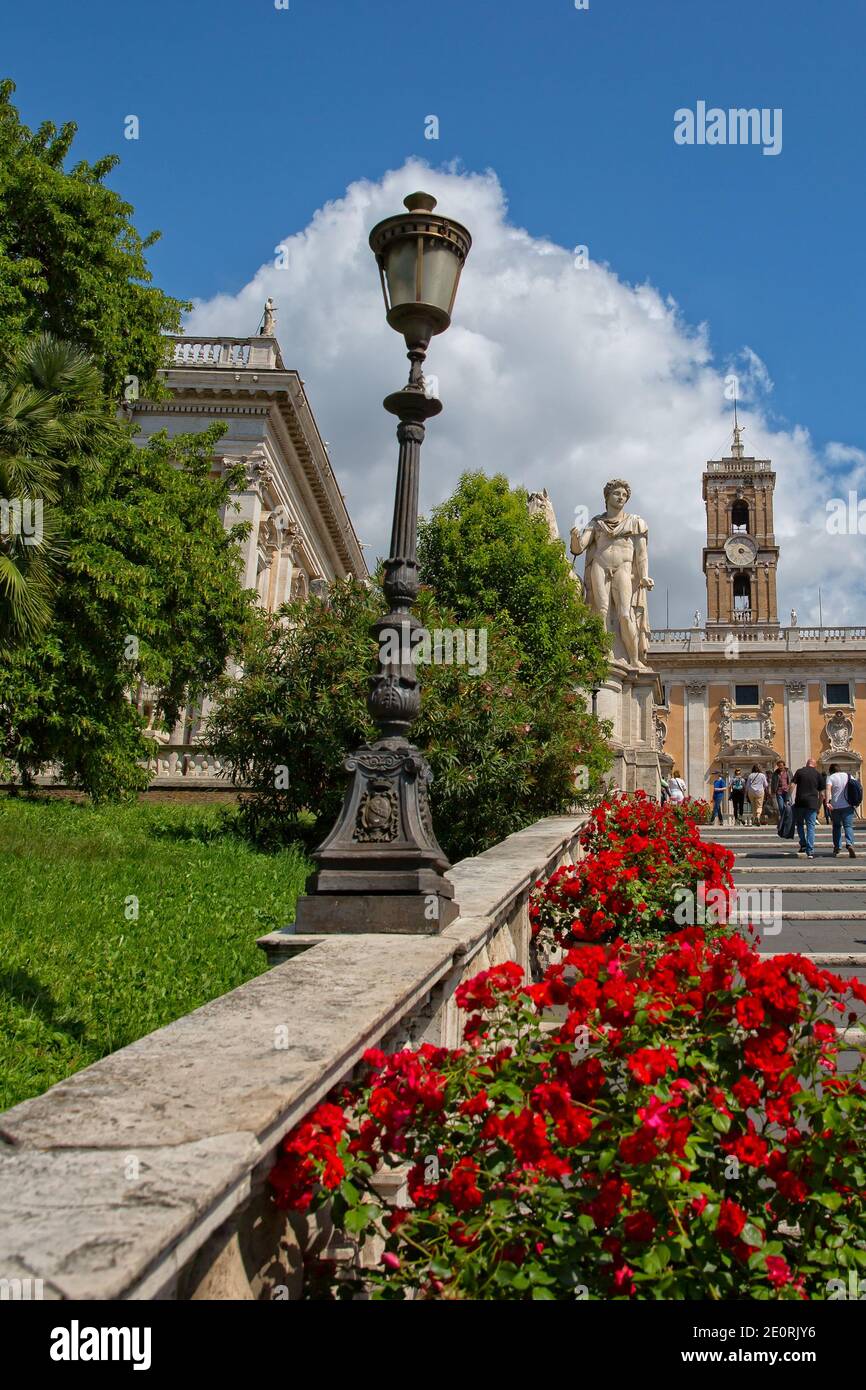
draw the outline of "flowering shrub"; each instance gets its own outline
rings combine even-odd
[[[672,802],[668,803],[671,811],[677,816],[695,825],[706,825],[710,823],[712,812],[711,804],[704,799],[687,797],[680,803]]]
[[[592,811],[579,837],[586,854],[577,864],[560,867],[546,881],[538,881],[530,899],[530,919],[534,936],[543,934],[546,944],[570,945],[578,941],[598,941],[649,935],[662,936],[674,925],[675,890],[686,889],[694,895],[695,903],[730,904],[733,885],[731,869],[735,859],[731,851],[701,838],[692,816],[668,802],[662,807],[639,792],[635,798],[620,798],[603,803]]]
[[[587,945],[569,950],[538,984],[526,986],[513,962],[483,972],[458,989],[458,1004],[468,1014],[463,1048],[367,1053],[370,1081],[318,1108],[287,1140],[271,1178],[278,1205],[300,1208],[330,1200],[336,1225],[355,1237],[378,1236],[382,1258],[363,1278],[375,1298],[520,1299],[797,1299],[826,1297],[829,1280],[866,1267],[866,1143],[863,1125],[866,1071],[837,1075],[835,1021],[847,1012],[846,993],[866,1001],[866,987],[832,976],[798,955],[764,959],[737,934],[709,942],[699,928],[672,935],[661,948]],[[383,1168],[406,1172],[409,1204],[387,1208],[377,1193],[376,1174]],[[352,1294],[358,1274],[332,1284],[331,1293]]]

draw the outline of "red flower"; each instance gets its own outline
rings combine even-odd
[[[775,1288],[782,1287],[791,1281],[792,1276],[791,1271],[785,1260],[777,1256],[768,1256],[766,1260],[766,1266],[769,1283]]]
[[[759,999],[751,997],[738,999],[735,1008],[736,1017],[743,1027],[747,1029],[755,1029],[761,1026],[765,1019],[765,1010]]]
[[[625,1216],[624,1229],[627,1239],[635,1241],[649,1241],[652,1237],[656,1227],[656,1220],[648,1210],[642,1209]]]
[[[643,1084],[649,1084],[660,1079],[667,1070],[675,1069],[679,1063],[676,1054],[670,1047],[664,1046],[656,1049],[650,1048],[642,1048],[627,1058],[627,1065],[636,1079]]]
[[[726,1198],[722,1200],[716,1229],[717,1233],[731,1239],[735,1239],[739,1236],[747,1221],[747,1214],[740,1206]]]
[[[761,1093],[759,1088],[755,1082],[746,1076],[742,1076],[732,1088],[732,1092],[738,1103],[744,1109],[754,1107],[760,1101]]]
[[[480,1170],[474,1160],[464,1156],[455,1165],[445,1185],[456,1211],[466,1211],[479,1207],[483,1201],[483,1194],[477,1185],[477,1179]]]
[[[760,1166],[765,1162],[768,1150],[767,1143],[756,1134],[748,1133],[738,1137],[729,1147],[740,1162],[753,1166]]]

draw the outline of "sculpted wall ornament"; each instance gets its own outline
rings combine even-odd
[[[825,730],[829,743],[831,752],[846,752],[850,751],[853,739],[853,722],[850,717],[840,710],[832,714],[826,721]]]
[[[654,740],[656,751],[663,752],[667,734],[667,725],[665,720],[660,714],[654,713]]]
[[[250,490],[259,490],[272,485],[274,480],[274,471],[269,462],[261,454],[247,458],[244,462],[247,485]]]
[[[733,709],[731,701],[727,698],[723,698],[720,702],[719,707],[720,711],[719,730],[723,743],[728,744],[732,742],[733,736],[733,730],[732,719]]]
[[[806,686],[805,682],[797,681],[790,681],[785,684],[791,698],[802,698],[805,694]]]
[[[686,693],[693,698],[701,696],[706,692],[706,683],[700,682],[690,682],[686,684]]]
[[[760,714],[762,730],[762,739],[767,743],[772,743],[776,734],[776,726],[772,716],[775,705],[775,700],[771,697],[766,697],[763,702],[761,707]]]
[[[631,495],[630,485],[623,479],[612,479],[604,488],[605,512],[594,516],[584,528],[573,527],[569,546],[573,555],[585,554],[584,589],[589,605],[603,619],[606,629],[614,634],[614,657],[635,669],[645,670],[651,636],[647,605],[647,593],[654,585],[647,572],[647,526],[642,517],[625,513],[625,506]]]

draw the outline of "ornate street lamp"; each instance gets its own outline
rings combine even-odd
[[[379,266],[388,323],[405,337],[410,364],[409,383],[386,398],[383,407],[398,418],[398,470],[389,559],[385,562],[383,588],[390,610],[372,626],[379,644],[379,668],[368,695],[368,707],[380,736],[347,757],[343,765],[352,776],[337,823],[313,855],[317,868],[310,895],[298,901],[297,931],[437,933],[458,914],[451,885],[444,876],[450,865],[434,834],[429,801],[430,768],[408,736],[421,706],[413,652],[422,627],[411,611],[419,588],[416,553],[420,455],[427,420],[442,411],[441,402],[426,393],[422,369],[430,339],[448,328],[462,268],[471,246],[471,236],[463,226],[434,212],[436,199],[420,191],[404,199],[406,212],[380,222],[370,234],[370,244]]]

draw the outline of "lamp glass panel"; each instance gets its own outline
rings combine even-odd
[[[437,243],[425,241],[423,264],[422,293],[423,301],[439,308],[447,313],[450,309],[456,280],[461,268],[461,261],[452,251]]]
[[[403,304],[416,302],[416,271],[417,241],[414,237],[407,241],[394,241],[385,252],[385,271],[391,307]]]

